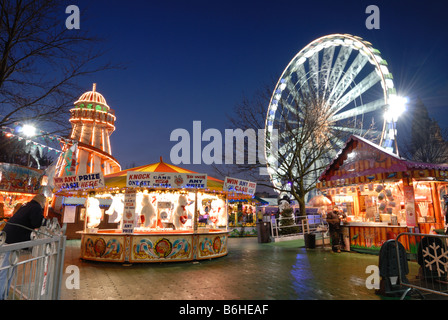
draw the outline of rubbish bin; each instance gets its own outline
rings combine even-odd
[[[316,246],[316,239],[315,234],[311,233],[306,233],[308,234],[304,234],[305,246],[307,248],[314,249]]]
[[[270,242],[270,222],[263,222],[259,221],[258,223],[257,221],[257,230],[258,242],[261,243],[266,243]]]

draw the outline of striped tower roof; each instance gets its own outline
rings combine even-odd
[[[92,91],[85,92],[75,103],[75,104],[83,102],[86,103],[90,103],[101,104],[109,108],[110,108],[107,104],[106,100],[103,95],[97,92],[96,91],[96,82],[95,84],[94,82]]]

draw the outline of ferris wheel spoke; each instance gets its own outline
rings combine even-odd
[[[300,83],[300,85],[299,87],[302,92],[302,95],[309,96],[310,94],[310,89],[306,75],[306,72],[303,64],[301,64],[300,66],[299,64],[297,71],[298,79],[298,83]]]
[[[302,117],[302,113],[300,112],[300,108],[302,101],[295,86],[291,83],[290,79],[287,79],[286,84],[286,86],[289,91],[289,93],[292,97],[294,101],[297,105],[296,108],[295,108],[288,103],[289,104],[285,107],[289,110],[295,114],[300,117]],[[286,100],[281,100],[284,101]]]
[[[301,117],[301,113],[299,109],[292,106],[287,102],[286,101],[282,101],[281,106],[288,110],[289,111],[298,116]],[[284,119],[284,117],[280,118],[283,119]]]
[[[364,114],[376,111],[385,106],[384,100],[383,98],[368,103],[363,105],[358,106],[354,108],[332,116],[330,120],[333,121],[337,121],[346,119],[358,116]]]
[[[328,88],[328,84],[330,75],[332,61],[334,56],[335,48],[334,46],[330,46],[332,47],[328,47],[324,48],[324,50],[321,69],[322,76],[320,78],[321,81],[320,86],[322,89],[323,95],[322,93],[322,98],[325,99],[325,94]]]
[[[293,137],[298,134],[299,134],[300,130],[300,128],[296,128],[291,130],[285,131],[280,133],[278,138],[279,144],[284,141],[286,141],[286,143],[284,145],[292,144],[294,140],[294,138]],[[280,150],[281,146],[279,149]]]
[[[329,82],[328,87],[330,88],[334,88],[339,81],[342,75],[349,58],[353,48],[342,46],[339,52],[331,73]]]
[[[294,124],[296,125],[300,123],[299,122],[298,120],[288,119],[280,118],[282,119],[275,120],[275,122],[279,123]]]
[[[294,146],[294,145],[291,141],[290,143],[286,143],[280,147],[278,149],[278,153],[281,155],[285,154],[288,151],[292,150]]]
[[[334,145],[339,149],[335,150],[334,149],[334,154],[337,153],[338,150],[343,148],[345,145],[346,141],[341,139],[340,137],[336,136],[334,136],[332,140],[331,140]]]
[[[331,93],[328,101],[337,101],[347,89],[352,82],[360,72],[368,61],[368,59],[365,55],[358,54],[340,81]],[[336,97],[333,99],[331,98]]]
[[[317,98],[319,95],[319,52],[317,52],[309,58],[310,75],[311,85],[312,89],[315,89],[312,91],[316,92]]]
[[[342,98],[335,102],[331,108],[330,112],[336,113],[350,103],[355,99],[364,93],[371,88],[381,80],[376,71],[374,70],[346,94]]]
[[[335,126],[332,126],[331,129],[342,132],[347,132],[358,135],[362,136],[368,133],[376,135],[380,135],[382,133],[376,130],[360,128]]]
[[[319,159],[315,162],[314,179],[316,183],[321,173],[320,171],[324,170],[327,166],[328,165],[328,161],[326,161],[323,159]],[[335,151],[334,153],[331,153],[331,158],[332,158],[336,155]],[[330,158],[330,155],[329,156]]]

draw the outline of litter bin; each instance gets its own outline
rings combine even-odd
[[[314,249],[316,246],[316,239],[315,234],[311,233],[306,233],[308,234],[304,234],[305,246],[307,248]]]
[[[258,242],[261,243],[266,243],[270,242],[270,222],[263,222],[259,221],[258,223],[257,221],[257,230]]]

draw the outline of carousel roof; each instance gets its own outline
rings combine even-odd
[[[167,163],[163,162],[162,156],[160,158],[160,162],[155,163],[136,167],[124,170],[114,173],[105,176],[105,183],[107,187],[117,187],[119,188],[126,187],[127,172],[131,171],[146,172],[165,172],[188,173],[198,173],[193,171],[189,170]],[[220,191],[223,189],[223,181],[219,179],[207,175],[207,189],[211,190]]]

